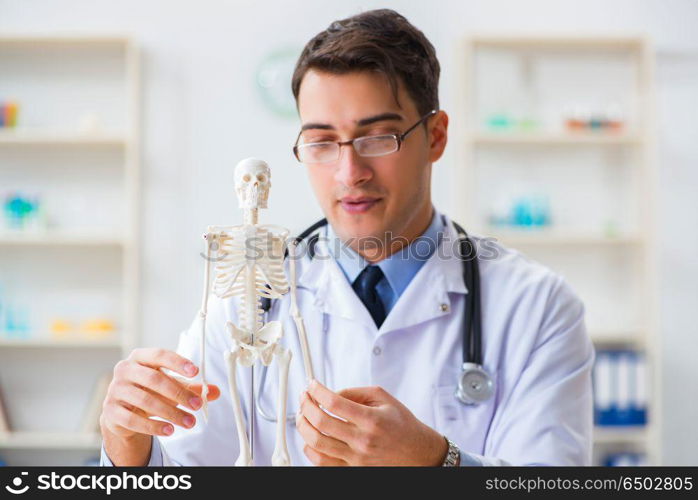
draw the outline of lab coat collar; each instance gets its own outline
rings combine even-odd
[[[378,335],[408,327],[451,313],[450,293],[468,293],[463,280],[462,264],[457,254],[458,248],[458,237],[449,218],[440,214],[444,218],[446,230],[438,248],[417,273],[399,298],[379,330],[367,310],[355,293],[336,260],[332,257],[328,247],[326,238],[320,238],[316,246],[315,257],[310,261],[306,258],[298,280],[298,287],[307,289],[313,293],[315,306],[327,314],[340,316],[351,321],[355,321],[377,330]]]
[[[425,232],[406,246],[376,264],[383,272],[388,286],[396,298],[401,295],[419,270],[428,260],[435,251],[444,231],[444,220],[434,208],[433,214],[429,225]],[[370,263],[350,247],[344,245],[329,224],[327,230],[328,247],[349,281],[352,285],[358,276]]]

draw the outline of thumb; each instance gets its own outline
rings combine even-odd
[[[385,390],[380,387],[358,387],[354,388],[347,388],[338,392],[339,395],[343,397],[351,400],[357,403],[369,406],[379,406],[384,403],[390,401],[392,398]]]
[[[208,390],[207,400],[211,401],[215,400],[219,398],[221,394],[220,388],[214,384],[207,384]],[[191,384],[187,384],[187,388],[192,391],[200,395],[202,394],[203,384],[199,383],[193,383]]]

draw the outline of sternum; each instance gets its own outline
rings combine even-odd
[[[246,277],[246,292],[244,298],[246,312],[244,328],[253,335],[256,335],[259,327],[259,317],[260,301],[256,291],[254,267],[250,266]]]
[[[254,337],[261,326],[261,302],[256,289],[256,278],[254,257],[250,262],[246,254],[245,256],[247,269],[245,275],[245,294],[243,298],[243,308],[245,308],[245,324],[242,326]],[[250,237],[253,245],[255,243],[256,235],[256,226],[258,219],[258,209],[244,209],[243,215],[244,219],[245,249],[245,253],[249,252]]]

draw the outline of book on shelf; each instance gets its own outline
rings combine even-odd
[[[101,413],[102,405],[107,393],[108,387],[112,378],[111,372],[104,374],[98,378],[95,384],[83,418],[81,429],[82,432],[91,434],[100,432],[99,420]]]
[[[8,414],[6,409],[5,401],[3,395],[2,386],[0,383],[0,436],[8,434],[10,431],[10,424]]]
[[[604,349],[597,351],[595,366],[593,371],[595,410],[595,424],[599,426],[642,426],[647,424],[648,412],[648,370],[646,357],[643,352],[633,349]]]

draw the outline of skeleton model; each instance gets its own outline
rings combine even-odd
[[[253,434],[254,382],[250,390],[249,441],[246,433],[236,377],[237,364],[253,370],[257,359],[267,367],[273,360],[279,364],[279,383],[276,443],[271,465],[290,465],[285,432],[288,371],[292,353],[279,344],[283,331],[281,321],[273,321],[263,324],[262,298],[276,299],[291,291],[291,314],[297,329],[302,350],[305,373],[308,382],[314,378],[304,325],[296,303],[295,266],[296,241],[288,246],[290,280],[286,278],[283,265],[284,251],[288,230],[278,226],[258,225],[258,209],[266,208],[270,185],[270,170],[265,162],[251,158],[242,161],[235,167],[235,190],[245,218],[243,224],[236,226],[209,226],[204,237],[206,241],[206,263],[202,307],[200,312],[201,324],[201,372],[203,387],[202,392],[204,419],[208,419],[207,392],[205,369],[205,334],[208,297],[212,283],[212,292],[221,298],[238,297],[238,326],[228,321],[225,327],[232,337],[233,347],[224,353],[226,363],[236,425],[240,446],[240,454],[235,465],[253,465],[253,452],[251,445]],[[212,262],[215,262],[214,276],[211,275]]]

